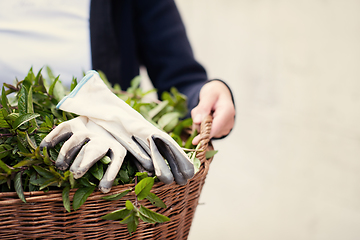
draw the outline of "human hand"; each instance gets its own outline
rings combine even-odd
[[[213,118],[212,126],[210,134],[210,138],[219,138],[226,135],[230,132],[234,125],[235,119],[235,108],[229,88],[222,82],[217,80],[215,80],[207,83],[201,88],[199,98],[199,102],[197,106],[191,110],[191,114],[193,122],[196,126],[199,126],[201,122],[207,115],[211,114]],[[196,145],[200,142],[200,134],[193,139],[192,143]]]

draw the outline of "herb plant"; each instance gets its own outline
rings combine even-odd
[[[0,192],[16,191],[17,195],[22,201],[27,202],[23,192],[40,191],[47,191],[61,188],[64,208],[69,212],[77,210],[95,190],[111,159],[106,156],[92,166],[88,172],[81,178],[75,180],[70,170],[62,171],[57,169],[54,164],[62,144],[58,144],[53,150],[44,148],[41,152],[39,146],[42,139],[54,128],[60,123],[76,117],[74,114],[56,109],[56,104],[70,91],[77,85],[77,80],[73,78],[69,90],[60,82],[60,76],[55,77],[48,66],[44,69],[40,69],[35,76],[32,67],[24,79],[20,81],[16,80],[14,84],[4,83],[1,94],[0,123]],[[187,112],[186,103],[186,97],[173,88],[168,92],[164,92],[161,97],[161,101],[147,102],[143,101],[144,97],[155,89],[144,93],[140,87],[140,77],[134,78],[129,88],[125,91],[118,85],[111,86],[107,80],[105,75],[100,72],[101,77],[113,92],[157,127],[169,133],[175,140],[188,154],[197,170],[201,162],[195,157],[197,148],[190,143],[196,134],[196,130],[185,140],[181,137],[183,132],[191,126],[193,121],[189,118],[183,119]],[[103,197],[108,200],[117,200],[134,190],[136,196],[133,202],[128,200],[124,208],[105,215],[102,219],[113,220],[120,220],[120,223],[127,224],[129,233],[135,232],[140,220],[151,223],[159,223],[169,221],[170,219],[145,207],[138,202],[146,198],[157,207],[167,208],[161,199],[151,192],[152,187],[157,178],[150,175],[146,172],[139,172],[131,160],[131,156],[127,156],[115,180],[114,185],[133,183],[134,187],[119,194]],[[70,189],[75,189],[72,204],[70,200]],[[43,71],[47,72],[47,77],[43,76]],[[217,152],[212,152],[209,157]]]

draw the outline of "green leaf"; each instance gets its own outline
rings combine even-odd
[[[120,193],[107,196],[102,197],[102,199],[109,200],[118,200],[125,196],[126,195],[131,191],[131,189],[127,189],[129,190],[126,190]]]
[[[100,77],[106,85],[110,88],[111,88],[111,84],[108,80],[106,76],[102,71],[99,70],[97,71]]]
[[[130,234],[130,235],[134,232],[135,232],[139,223],[139,217],[136,216],[136,211],[131,211],[129,215],[123,220],[119,223],[126,224],[127,224],[128,231]]]
[[[151,202],[154,206],[162,208],[166,208],[167,207],[165,203],[155,194],[150,192],[146,198]]]
[[[55,86],[58,81],[60,76],[57,76],[54,80],[50,86],[49,90],[48,94],[49,92],[49,95],[53,95],[54,90]]]
[[[103,165],[101,164],[95,163],[90,169],[91,174],[92,174],[96,179],[101,180],[104,174],[103,167]]]
[[[126,209],[131,210],[135,209],[135,207],[132,203],[131,201],[127,200],[125,204],[126,208]]]
[[[59,101],[65,97],[66,95],[66,91],[64,85],[60,82],[62,81],[58,81],[55,85],[53,91],[53,95],[56,100]]]
[[[33,142],[30,138],[27,132],[26,133],[26,139],[29,146],[34,150],[37,148],[36,143]]]
[[[10,104],[9,104],[7,96],[5,90],[4,85],[2,88],[1,100],[1,104],[4,109],[5,109],[8,114],[10,114],[11,113]]]
[[[0,159],[4,158],[10,154],[12,149],[14,148],[10,145],[6,144],[1,144],[0,147]]]
[[[144,215],[140,212],[140,214],[138,215],[142,221],[153,224],[157,222],[152,219]]]
[[[142,200],[148,196],[152,188],[154,183],[154,179],[152,177],[148,177],[143,179],[135,186],[135,191],[138,200]]]
[[[180,136],[175,134],[172,132],[168,134],[176,141],[179,146],[182,146],[183,144],[183,142]]]
[[[48,168],[49,170],[57,179],[62,180],[63,180],[64,177],[57,171],[55,170],[54,166],[49,166]]]
[[[76,183],[76,181],[72,172],[69,171],[69,180],[71,188],[74,188]]]
[[[70,91],[72,91],[77,85],[77,79],[73,77],[71,82]]]
[[[140,214],[141,214],[151,219],[156,222],[161,223],[163,223],[169,221],[171,220],[168,217],[161,214],[155,212],[147,208],[142,205],[141,205],[139,210]]]
[[[166,132],[170,132],[177,124],[179,120],[179,113],[175,112],[171,112],[163,115],[158,121],[159,126]]]
[[[139,76],[134,77],[131,81],[130,84],[130,85],[132,89],[135,89],[139,87],[141,82],[141,77]]]
[[[41,177],[36,177],[38,176],[34,173],[35,174],[31,175],[30,179],[30,183],[35,186],[40,186],[44,184],[48,179]]]
[[[173,133],[179,136],[180,136],[184,128],[191,127],[193,123],[193,122],[192,118],[188,118],[186,119],[185,119],[179,122],[179,124],[173,129]]]
[[[33,166],[33,167],[36,171],[37,172],[42,176],[48,179],[50,179],[54,178],[54,175],[49,171],[39,166]]]
[[[29,69],[27,76],[24,78],[24,84],[29,85],[31,85],[33,82],[35,78],[35,75],[34,75],[32,67]]]
[[[31,152],[27,149],[26,145],[27,143],[24,137],[25,136],[20,136],[20,132],[18,132],[18,133],[17,137],[16,135],[17,143],[18,150],[22,153],[20,154],[24,153],[28,153]]]
[[[121,219],[121,220],[127,217],[131,211],[125,208],[122,209],[118,210],[117,210],[103,216],[101,218],[105,220],[117,220]]]
[[[73,199],[73,209],[76,210],[80,208],[85,202],[87,198],[91,195],[91,193],[95,190],[96,186],[90,186],[92,187],[87,187],[79,188],[75,193]]]
[[[58,185],[59,181],[58,179],[54,177],[55,178],[48,179],[40,185],[39,191],[40,190],[41,190],[50,186],[54,186]]]
[[[20,162],[13,166],[13,168],[20,168],[26,166],[30,166],[41,163],[41,161],[40,160],[27,159],[20,161]]]
[[[53,126],[54,125],[53,120],[54,122],[53,117],[52,115],[51,118],[48,116],[46,116],[45,118],[46,128],[47,126],[50,130]]]
[[[67,186],[63,189],[62,193],[62,197],[64,208],[68,211],[66,212],[71,212],[70,197],[69,198],[70,192],[70,186]]]
[[[11,127],[5,119],[5,118],[8,114],[5,109],[6,108],[1,108],[0,111],[0,128],[5,128],[7,129]]]
[[[34,113],[33,100],[33,96],[32,92],[33,90],[32,86],[30,86],[27,96],[27,113]],[[33,127],[34,131],[37,127],[38,129],[38,125],[35,119],[31,119],[30,122]]]
[[[20,115],[22,115],[28,113],[27,110],[27,90],[25,86],[23,85],[20,90],[17,96],[18,100],[18,110]]]
[[[127,171],[123,169],[122,168],[119,172],[120,180],[124,183],[129,183],[131,179],[130,179],[128,171]]]
[[[23,173],[19,172],[15,175],[14,181],[14,185],[16,192],[18,196],[22,201],[26,203],[26,200],[24,194],[21,178],[22,174]]]
[[[163,101],[168,101],[169,103],[169,105],[174,106],[175,103],[173,98],[170,93],[165,91],[165,92],[162,93],[161,98]]]
[[[186,140],[185,144],[185,148],[192,149],[194,148],[194,145],[192,143],[193,138],[196,136],[197,136],[198,133],[196,129],[191,133],[191,134],[189,138]]]
[[[44,147],[42,151],[43,156],[43,160],[46,165],[52,165],[52,163],[49,156],[47,149],[47,147]]]
[[[34,85],[38,85],[39,84],[39,80],[40,82],[42,77],[41,73],[43,68],[40,68],[40,69],[37,74],[34,80]]]
[[[78,179],[78,183],[79,183],[85,187],[97,186],[95,185],[97,184],[92,183],[89,179],[89,175],[87,172],[84,176]]]
[[[6,164],[0,159],[0,168],[2,168],[7,174],[11,174],[12,170],[11,167],[10,167]]]
[[[206,152],[205,155],[206,159],[208,159],[214,156],[218,151],[219,150],[210,150]]]
[[[145,178],[148,177],[148,173],[146,172],[136,172],[135,176],[139,177],[138,178],[138,181],[140,181]]]
[[[50,80],[54,80],[55,78],[55,77],[52,70],[49,66],[46,66],[46,71],[48,76]]]
[[[197,158],[195,157],[193,160],[193,164],[195,169],[195,173],[197,173],[199,170],[201,165],[201,161]]]
[[[40,114],[34,113],[28,113],[21,115],[15,119],[15,120],[12,127],[15,129],[19,127],[25,123],[35,118],[40,116]]]
[[[101,162],[106,165],[110,163],[111,161],[110,157],[105,155],[104,157],[100,159]]]
[[[26,107],[27,111],[25,112],[30,113],[34,113],[33,104],[32,86],[30,86],[29,90],[27,92]]]
[[[164,109],[165,109],[169,102],[166,100],[164,101],[163,101],[160,103],[155,107],[148,112],[149,117],[152,119],[161,111]]]
[[[15,121],[16,119],[17,118],[21,115],[18,113],[13,112],[13,113],[8,114],[5,119],[11,121]]]

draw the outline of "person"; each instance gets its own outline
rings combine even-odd
[[[87,59],[91,54],[91,69],[100,70],[104,72],[110,82],[119,84],[125,90],[130,84],[131,79],[138,75],[140,66],[145,66],[150,79],[159,95],[173,86],[188,97],[188,107],[194,124],[199,124],[207,114],[213,114],[213,123],[211,133],[211,138],[222,138],[228,135],[235,123],[235,110],[234,99],[231,91],[224,81],[217,79],[209,80],[203,66],[195,60],[182,20],[174,0],[90,0],[81,1],[90,8],[85,10],[81,8],[75,9],[70,13],[58,14],[61,18],[52,17],[52,13],[48,11],[46,21],[56,20],[58,24],[42,30],[52,31],[59,34],[55,27],[60,26],[65,30],[73,30],[70,36],[79,42],[78,47],[66,55],[68,60],[62,62],[69,65],[77,59]],[[80,16],[84,19],[89,18],[89,30],[90,42],[82,44],[91,52],[87,55],[77,51],[81,45],[80,41],[87,41],[77,37],[80,27],[67,22],[63,23],[61,19],[72,16],[74,21],[79,20],[77,10],[90,14],[86,17]],[[32,3],[39,6],[34,10],[51,6],[57,11],[62,9],[66,12],[66,3],[71,4],[79,1],[42,1],[30,0],[25,7],[30,8]],[[56,43],[67,34],[60,35],[56,38],[36,36],[38,40]],[[69,41],[62,41],[67,44],[63,48],[55,47],[59,55],[70,50]],[[0,60],[3,66],[1,70],[5,68],[12,69],[8,66],[3,67],[9,59],[4,54]],[[34,49],[46,56],[47,50],[41,51],[45,47],[45,43],[39,48]],[[196,145],[200,139],[196,137],[192,143]],[[2,44],[9,48],[12,41]],[[40,15],[37,11],[33,11],[35,17]],[[34,59],[24,54],[24,58]],[[0,33],[9,33],[0,29]],[[14,51],[8,55],[14,56]],[[39,62],[43,57],[37,57]],[[57,55],[51,57],[57,59]],[[13,57],[15,64],[17,59]],[[53,50],[53,45],[49,45]]]

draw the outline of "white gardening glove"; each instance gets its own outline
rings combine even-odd
[[[142,153],[139,148],[145,150],[151,158],[155,170],[155,174],[163,183],[170,184],[174,180],[181,185],[186,184],[187,180],[193,177],[194,173],[194,166],[188,157],[178,144],[166,133],[154,126],[139,113],[114,94],[110,90],[101,79],[96,71],[89,71],[72,92],[58,103],[57,108],[62,110],[89,117],[92,121],[101,126],[114,136],[125,148],[135,156],[145,169],[150,170],[148,164],[148,159],[138,153]],[[169,166],[165,163],[164,158],[168,161]]]
[[[56,167],[62,170],[66,170],[69,166],[71,164],[70,171],[74,174],[74,178],[77,179],[81,177],[100,159],[107,154],[110,156],[111,161],[104,175],[99,184],[99,189],[105,193],[109,192],[116,176],[120,169],[127,151],[116,139],[104,129],[93,122],[85,116],[81,116],[62,123],[49,133],[42,141],[40,145],[40,149],[46,148],[52,148],[61,141],[65,141],[61,148],[57,159],[55,163]]]

